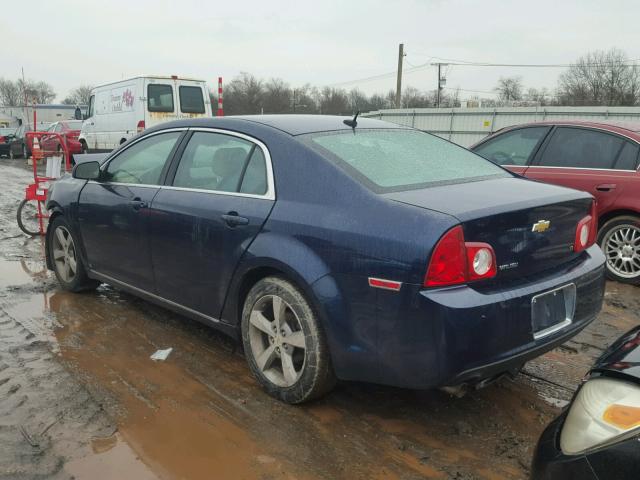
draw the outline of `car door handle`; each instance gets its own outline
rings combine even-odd
[[[229,227],[242,226],[249,224],[249,219],[245,217],[239,216],[237,212],[230,212],[227,214],[223,214],[221,217]]]
[[[138,197],[137,197],[130,201],[130,204],[134,210],[139,210],[147,207],[147,202],[143,201]]]
[[[616,184],[601,184],[596,186],[596,190],[599,191],[605,192],[613,190],[616,188]]]

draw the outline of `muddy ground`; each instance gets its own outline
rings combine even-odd
[[[58,479],[336,479],[340,478],[387,479],[526,479],[535,442],[545,425],[559,412],[594,359],[613,340],[640,321],[640,289],[614,283],[607,285],[605,308],[597,320],[573,340],[527,365],[520,375],[458,399],[439,391],[420,392],[353,383],[341,384],[329,396],[312,404],[294,407],[281,404],[264,394],[252,379],[239,348],[229,339],[199,324],[105,285],[93,293],[73,294],[61,291],[44,265],[42,240],[26,238],[16,227],[15,212],[31,174],[22,163],[0,159],[0,478],[15,479],[51,478]],[[159,348],[174,348],[166,362],[154,362],[148,357]]]

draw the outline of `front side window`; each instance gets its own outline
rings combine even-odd
[[[173,185],[177,187],[227,192],[238,192],[258,194],[266,194],[266,169],[263,155],[259,147],[249,141],[236,137],[224,134],[204,132],[195,132],[189,141],[182,156],[175,175]]]
[[[202,90],[200,87],[190,86],[179,86],[180,108],[182,113],[205,113],[205,108]]]
[[[153,112],[174,112],[174,108],[173,89],[171,85],[155,84],[148,85],[147,94],[148,111]]]
[[[474,151],[485,158],[500,165],[512,165],[521,166],[526,165],[532,154],[535,150],[546,134],[550,127],[535,127],[523,128],[501,134],[477,147]]]
[[[169,132],[167,133],[154,135],[139,141],[119,154],[108,164],[105,174],[105,180],[111,182],[136,184],[155,185],[159,184],[163,168],[182,132]]]
[[[593,130],[577,128],[559,127],[554,133],[539,162],[539,166],[609,169],[613,168],[613,164],[625,140],[617,136]]]
[[[360,130],[356,128],[352,131],[310,134],[305,136],[310,147],[318,149],[327,158],[337,164],[349,174],[377,193],[383,193],[421,188],[443,184],[460,183],[488,178],[511,177],[507,171],[480,156],[436,136],[421,132],[401,129],[387,130],[380,129]]]

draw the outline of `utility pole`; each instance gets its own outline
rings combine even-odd
[[[403,60],[404,54],[404,45],[400,43],[399,48],[398,63],[397,78],[396,99],[395,97],[396,108],[401,108],[401,101],[402,79]]]
[[[441,66],[446,66],[449,64],[443,63],[433,63],[430,65],[436,65],[438,69],[437,76],[438,80],[437,87],[436,108],[440,108],[441,96],[441,91],[446,83],[446,79],[441,76]]]

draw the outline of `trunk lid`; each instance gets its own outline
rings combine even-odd
[[[389,199],[451,215],[457,218],[463,226],[466,242],[485,242],[491,245],[496,253],[498,269],[497,281],[520,278],[572,263],[581,254],[573,252],[577,223],[590,213],[592,198],[589,194],[561,187],[515,178],[502,178],[384,194]]]

